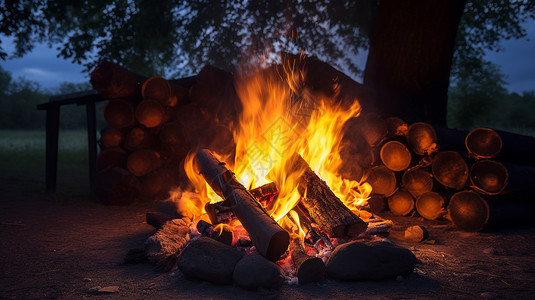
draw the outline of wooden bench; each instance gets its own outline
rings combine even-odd
[[[91,192],[93,191],[96,173],[97,144],[96,127],[96,120],[95,103],[106,100],[95,90],[86,91],[69,94],[51,96],[48,102],[36,105],[38,110],[46,110],[46,172],[45,183],[47,192],[52,192],[56,191],[57,173],[58,147],[60,111],[60,106],[73,104],[86,106],[87,129],[88,137],[89,163],[89,180]]]

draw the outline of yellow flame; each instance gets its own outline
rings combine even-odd
[[[238,74],[235,87],[243,108],[238,125],[233,133],[236,144],[235,161],[228,161],[229,157],[220,159],[229,164],[239,182],[250,189],[272,181],[277,183],[279,191],[278,199],[269,212],[275,220],[280,221],[301,199],[297,184],[300,173],[295,170],[288,170],[284,167],[292,164],[288,160],[297,152],[309,165],[329,186],[338,197],[351,209],[357,211],[359,206],[366,200],[371,191],[369,184],[343,178],[337,173],[342,163],[339,153],[343,132],[342,127],[347,120],[360,114],[361,108],[357,98],[350,107],[344,107],[338,103],[336,99],[326,98],[308,89],[304,83],[306,75],[294,63],[284,63],[280,66],[256,70],[245,70]],[[193,154],[187,157],[185,165],[186,172],[204,202],[220,200],[204,181],[193,169]],[[339,90],[340,86],[334,86],[335,92]],[[218,149],[211,149],[215,155]],[[290,215],[295,218],[295,212]]]

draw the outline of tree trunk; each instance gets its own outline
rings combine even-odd
[[[378,110],[384,113],[401,117],[407,120],[421,120],[443,125],[446,125],[447,94],[451,66],[457,29],[465,4],[466,0],[427,0],[409,1],[383,0],[380,4],[376,21],[370,40],[370,47],[364,77],[364,84],[373,90],[376,94],[376,106]]]

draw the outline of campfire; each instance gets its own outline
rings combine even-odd
[[[489,219],[489,205],[479,194],[500,194],[508,182],[508,171],[501,163],[492,160],[501,150],[501,139],[492,129],[475,129],[465,139],[470,158],[464,158],[457,152],[438,148],[436,130],[428,123],[418,122],[408,125],[401,119],[380,114],[361,106],[358,97],[367,97],[364,87],[316,59],[284,54],[279,64],[261,68],[245,67],[233,74],[207,66],[194,78],[171,81],[158,77],[145,78],[112,63],[102,62],[91,74],[91,83],[108,101],[103,114],[110,126],[102,134],[95,193],[103,203],[127,204],[136,199],[158,202],[158,212],[147,212],[147,222],[158,230],[146,242],[143,249],[134,249],[125,257],[127,262],[151,261],[169,272],[177,268],[185,275],[219,284],[235,283],[245,288],[276,287],[285,279],[287,283],[319,282],[327,277],[340,280],[380,280],[410,275],[417,261],[411,250],[391,244],[386,237],[393,222],[376,215],[386,209],[397,215],[418,215],[430,220],[448,218],[459,230],[480,231]],[[405,232],[407,240],[419,242],[428,237],[424,226],[412,226]],[[466,159],[475,160],[470,170]]]

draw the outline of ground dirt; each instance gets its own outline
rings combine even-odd
[[[123,257],[129,249],[141,246],[146,238],[154,232],[153,228],[145,223],[145,212],[155,209],[153,204],[138,204],[126,207],[105,206],[88,201],[58,199],[57,195],[49,195],[15,181],[3,180],[0,184],[2,194],[0,204],[0,299],[71,299],[94,298],[103,299],[234,298],[271,298],[312,299],[316,298],[403,299],[441,299],[480,298],[535,299],[535,228],[529,227],[496,230],[477,233],[465,233],[454,230],[444,222],[433,222],[413,217],[396,217],[384,215],[396,222],[389,237],[392,241],[413,251],[420,261],[413,274],[403,279],[374,282],[344,282],[326,281],[321,283],[298,286],[283,285],[279,290],[246,291],[236,286],[217,286],[206,282],[194,281],[184,278],[180,272],[162,273],[149,264],[127,265],[122,264]],[[406,243],[399,240],[405,228],[417,224],[425,225],[430,231],[430,240],[425,243]],[[117,293],[96,293],[95,287],[119,286]]]

